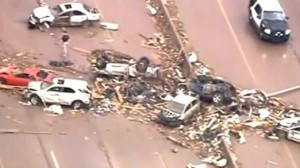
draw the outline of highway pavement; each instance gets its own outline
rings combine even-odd
[[[43,111],[43,107],[21,105],[17,102],[22,100],[20,96],[7,93],[0,92],[0,96],[2,100],[0,104],[0,168],[20,168],[24,167],[31,168],[70,168],[80,168],[84,167],[93,168],[154,168],[169,168],[167,167],[181,168],[190,162],[197,163],[198,157],[192,152],[186,149],[179,148],[170,142],[158,132],[152,126],[130,121],[121,116],[111,115],[96,117],[94,115],[77,112],[70,112],[66,107],[64,116],[57,116]],[[2,133],[7,130],[11,131],[18,130],[26,133]],[[173,153],[171,149],[178,149],[179,153]]]
[[[53,116],[44,112],[42,107],[25,106],[17,103],[20,97],[16,95],[12,95],[1,91],[0,114],[0,130],[15,129],[37,133],[51,133],[49,134],[0,134],[0,168],[7,168],[107,168],[181,168],[190,162],[197,162],[198,158],[190,151],[176,147],[168,141],[154,129],[150,126],[128,121],[122,117],[115,115],[95,118],[93,115],[67,112],[62,116]],[[99,28],[66,28],[71,38],[70,46],[88,50],[108,48],[117,50],[131,55],[137,58],[141,56],[152,56],[153,51],[140,47],[141,40],[138,33],[150,36],[154,33],[153,23],[146,11],[144,1],[136,0],[112,0],[108,1],[102,0],[82,0],[88,4],[99,9],[105,21],[119,24],[121,30],[114,32],[106,31]],[[5,51],[8,57],[17,53],[26,51],[35,54],[37,58],[36,64],[47,65],[49,60],[60,60],[62,51],[59,41],[63,31],[59,27],[43,32],[36,30],[28,30],[26,22],[29,14],[37,5],[35,0],[20,1],[16,0],[2,0],[0,15],[0,39],[1,49]],[[75,64],[73,68],[87,73],[89,67],[85,57],[79,52],[68,49],[70,58]],[[52,5],[67,1],[59,0],[48,0],[47,4]],[[174,148],[178,148],[179,152],[175,154],[170,151]]]
[[[299,28],[300,24],[298,18],[300,10],[299,8],[300,2],[296,0],[282,0],[280,1],[287,14],[290,18],[289,22],[293,32],[291,40],[285,44],[273,44],[261,41],[250,25],[248,19],[248,1],[232,0],[213,0],[209,1],[203,0],[175,0],[179,10],[179,15],[185,26],[191,44],[199,53],[199,59],[214,68],[219,75],[243,88],[257,88],[262,89],[269,93],[295,86],[300,84],[299,44],[300,36]],[[300,145],[287,142],[277,144],[276,150],[273,143],[263,143],[256,139],[250,137],[247,144],[238,148],[238,157],[243,161],[249,159],[248,162],[243,163],[243,168],[253,167],[253,164],[260,161],[265,163],[270,155],[281,155],[281,163],[287,164],[278,166],[296,168],[300,167],[299,155]],[[300,92],[293,92],[282,96],[286,101],[300,106],[299,96]],[[257,150],[253,150],[253,141],[258,142]]]

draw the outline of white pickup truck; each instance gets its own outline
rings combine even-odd
[[[57,5],[53,7],[49,7],[48,5],[42,5],[34,9],[32,13],[29,15],[28,22],[28,27],[32,29],[33,28],[41,26],[51,27],[52,26],[80,26],[87,27],[95,23],[100,23],[100,14],[97,9],[88,7],[86,4],[74,2],[70,2],[72,3],[64,3]]]

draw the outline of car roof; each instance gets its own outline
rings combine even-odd
[[[63,3],[59,4],[59,6],[63,12],[71,11],[76,10],[80,10],[80,12],[83,8],[84,10],[84,4],[82,3],[74,2],[72,3]]]
[[[261,6],[264,12],[265,11],[283,11],[283,10],[278,0],[258,0],[258,1]]]
[[[198,99],[195,98],[195,97],[183,94],[178,94],[178,95],[174,97],[175,98],[171,100],[173,101],[184,105],[187,105],[193,101]]]
[[[56,85],[69,87],[74,88],[86,88],[88,86],[88,82],[83,80],[73,79],[58,78],[54,78],[53,81],[53,83],[57,84]]]

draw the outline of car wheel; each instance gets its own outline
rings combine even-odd
[[[81,26],[85,28],[87,28],[91,26],[91,22],[89,21],[86,21],[82,22]]]
[[[84,105],[84,103],[82,101],[78,100],[77,100],[72,103],[72,107],[75,109],[79,109],[83,107]]]
[[[187,94],[188,90],[187,86],[183,85],[178,85],[176,88],[176,95],[183,94]]]
[[[218,92],[214,94],[212,98],[212,101],[216,104],[222,104],[224,100],[224,95],[221,93]]]
[[[96,63],[96,67],[101,70],[106,68],[107,62],[107,61],[102,58],[97,58]]]
[[[42,101],[40,97],[36,95],[32,95],[29,100],[32,105],[37,105],[41,104]]]
[[[52,23],[46,21],[41,23],[45,28],[49,29],[50,28],[50,24]]]
[[[34,29],[36,26],[30,23],[28,23],[28,27],[27,25],[28,29]]]
[[[259,32],[259,36],[261,40],[264,40],[263,33],[261,32]]]
[[[0,84],[7,84],[7,82],[4,78],[0,78]]]

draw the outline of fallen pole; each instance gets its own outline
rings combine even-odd
[[[268,97],[272,97],[284,94],[291,92],[296,91],[300,89],[300,85],[299,85],[292,87],[282,90],[268,94],[267,95]]]

